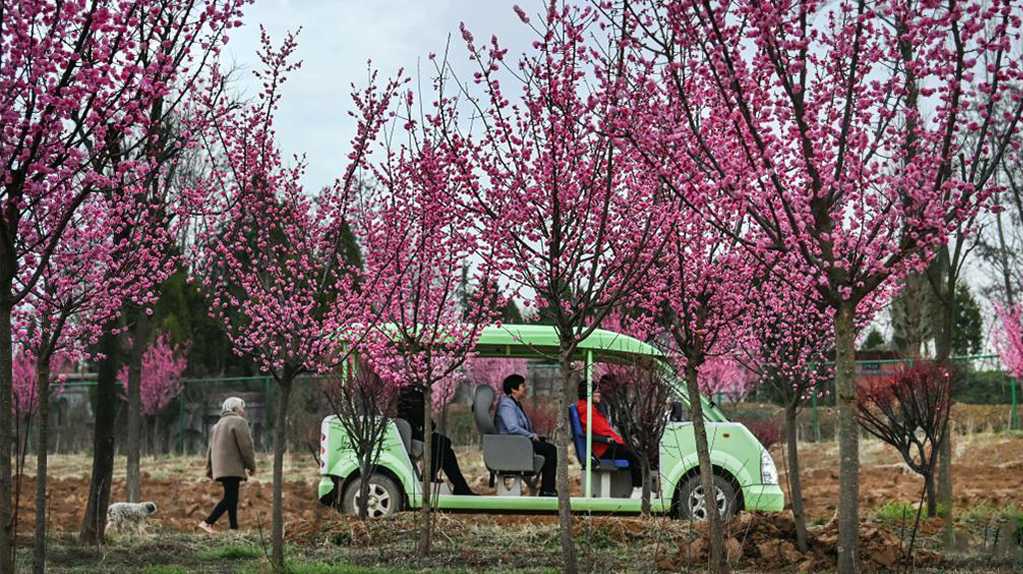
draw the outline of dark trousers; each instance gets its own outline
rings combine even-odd
[[[545,441],[532,441],[534,454],[542,455],[545,459],[541,472],[541,494],[547,494],[555,492],[556,488],[557,448],[553,445]]]
[[[228,513],[229,523],[230,529],[238,529],[237,512],[241,477],[224,477],[217,480],[222,483],[224,491],[223,497],[216,506],[205,522],[212,525],[218,520],[225,511]]]
[[[461,471],[449,437],[433,431],[432,436],[430,470],[431,480],[436,481],[438,469],[443,468],[445,474],[452,483],[453,487],[453,494],[469,494],[471,490]]]
[[[630,448],[616,443],[612,443],[600,458],[605,459],[627,460],[629,463],[629,470],[631,475],[632,487],[637,488],[642,486],[642,470],[637,456]]]

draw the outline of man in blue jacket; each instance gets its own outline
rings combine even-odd
[[[555,474],[557,466],[557,448],[535,432],[528,416],[523,409],[520,401],[526,397],[527,389],[524,377],[517,374],[512,374],[505,378],[503,382],[504,395],[499,398],[495,419],[497,429],[499,433],[525,436],[531,439],[534,453],[544,456],[544,462],[541,472],[541,485],[540,496],[558,496],[555,487]]]

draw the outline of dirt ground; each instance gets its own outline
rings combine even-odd
[[[1023,433],[998,433],[957,436],[954,443],[953,473],[955,477],[955,505],[961,511],[979,507],[1023,509]],[[220,486],[204,479],[202,457],[171,457],[143,458],[143,499],[155,501],[160,509],[154,521],[165,528],[190,532],[220,498]],[[902,461],[893,449],[876,440],[861,441],[861,512],[865,515],[892,501],[914,503],[920,498],[921,480]],[[86,502],[90,461],[85,455],[61,455],[50,458],[50,528],[57,532],[78,530]],[[837,442],[801,443],[800,450],[804,496],[810,521],[822,523],[835,514],[838,493]],[[288,457],[286,462],[285,511],[288,520],[314,521],[322,514],[316,501],[317,467],[309,455]],[[268,523],[271,504],[270,456],[262,456],[259,461],[259,473],[242,487],[240,512],[243,525],[254,529],[261,522]],[[486,492],[486,476],[479,453],[470,448],[460,448],[459,460],[477,491]],[[34,479],[30,475],[22,482],[19,512],[19,531],[30,532],[33,522]],[[112,501],[125,500],[123,457],[116,462]],[[780,473],[782,488],[787,488],[785,458],[780,445],[771,448]],[[34,469],[34,460],[29,456],[25,467]]]
[[[961,511],[979,508],[1023,508],[1023,434],[1017,433],[955,435],[953,442],[954,507]],[[898,501],[914,503],[921,497],[922,479],[907,467],[893,448],[874,440],[863,440],[860,446],[860,490],[861,512],[866,514],[889,502]],[[838,448],[835,442],[801,444],[799,448],[803,494],[810,520],[827,520],[835,513],[838,493]],[[785,460],[781,446],[775,446],[772,450],[783,488],[787,488]]]
[[[1023,433],[988,433],[955,437],[953,465],[961,556],[988,555],[998,547],[1010,565],[1023,558],[1023,529],[1007,522],[1006,516],[1023,516]],[[816,571],[831,564],[837,535],[833,521],[838,490],[837,445],[829,443],[801,443],[802,475],[815,550],[803,555],[795,551],[791,517],[786,514],[766,516],[743,515],[732,523],[727,545],[739,563],[754,564],[754,570],[782,568]],[[368,526],[340,516],[316,503],[317,466],[308,455],[287,458],[284,500],[287,538],[299,548],[322,548],[324,543],[342,553],[344,560],[376,567],[411,551],[406,547],[415,534],[415,519],[409,512],[386,524]],[[895,503],[911,504],[919,499],[921,482],[900,460],[892,448],[867,439],[861,443],[861,505],[863,557],[877,570],[898,566],[908,524],[885,519],[882,507]],[[666,519],[594,517],[577,522],[597,560],[636,548],[647,569],[676,570],[698,565],[707,548],[699,537],[699,527]],[[148,530],[158,539],[183,535],[197,541],[196,525],[220,498],[220,486],[204,479],[202,457],[166,457],[143,460],[143,499],[156,501],[159,509]],[[536,515],[519,516],[447,514],[439,516],[439,545],[449,544],[451,552],[441,552],[432,567],[480,564],[493,559],[481,545],[514,531],[516,541],[539,545],[544,549],[515,567],[538,565],[556,560],[556,516]],[[78,531],[86,501],[90,460],[84,455],[63,455],[51,459],[49,530],[56,539]],[[242,540],[260,540],[269,529],[271,501],[270,457],[259,459],[259,474],[242,487],[240,515]],[[923,522],[913,564],[919,567],[948,565],[937,553],[942,523],[937,519]],[[33,480],[27,476],[21,486],[18,526],[19,539],[26,544],[33,527]],[[486,480],[479,453],[460,448],[461,464],[477,489],[484,490]],[[117,460],[112,501],[125,500],[123,458]],[[784,488],[786,471],[782,449],[772,448]],[[186,566],[186,571],[203,571],[198,562]],[[27,468],[35,467],[29,457]]]

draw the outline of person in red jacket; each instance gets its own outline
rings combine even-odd
[[[601,394],[599,388],[594,387],[593,391],[592,400],[594,407],[592,415],[592,423],[593,427],[592,454],[599,459],[628,460],[633,488],[632,499],[641,497],[642,479],[642,472],[637,456],[614,429],[599,407],[601,400]],[[587,385],[585,379],[578,385],[578,397],[577,406],[583,433],[587,430]]]

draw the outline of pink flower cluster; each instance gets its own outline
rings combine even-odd
[[[726,356],[722,357],[714,357],[706,361],[699,371],[698,381],[702,393],[712,397],[723,395],[732,401],[740,401],[751,391],[756,380],[750,371],[734,359]]]
[[[161,334],[143,354],[140,393],[143,414],[147,416],[158,415],[183,389],[181,378],[187,366],[187,356],[171,345],[166,334]],[[126,389],[128,384],[128,366],[124,366],[118,374],[118,380]]]
[[[996,314],[1001,324],[995,335],[995,346],[1003,363],[1010,374],[1017,379],[1023,379],[1023,305],[1018,305],[1011,307],[999,304],[996,308]]]
[[[14,357],[13,368],[13,384],[15,412],[21,414],[34,413],[38,407],[38,377],[36,367],[36,358],[28,352],[20,352]],[[65,380],[64,370],[69,366],[69,362],[64,354],[57,354],[50,361],[50,390],[51,398],[58,396],[62,393]]]
[[[358,122],[347,169],[335,184],[310,195],[300,184],[306,166],[300,159],[287,166],[276,144],[274,119],[288,75],[301,65],[291,60],[297,44],[295,36],[288,34],[280,48],[274,48],[264,30],[260,57],[265,68],[255,73],[264,87],[255,101],[241,105],[221,99],[220,82],[211,82],[207,93],[197,96],[205,117],[216,118],[207,128],[207,138],[215,147],[200,167],[203,175],[193,186],[187,208],[198,233],[189,248],[194,278],[200,282],[210,301],[212,317],[223,322],[236,353],[252,357],[263,371],[289,381],[302,372],[330,370],[341,362],[340,351],[369,343],[367,332],[380,311],[377,301],[388,294],[344,257],[344,239],[355,192],[363,183],[358,179],[375,137],[392,115],[391,107],[403,79],[391,80],[380,86],[374,79],[363,91],[353,94]]]

